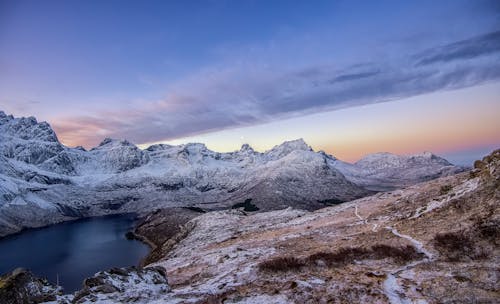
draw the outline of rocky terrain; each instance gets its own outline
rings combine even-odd
[[[47,280],[34,277],[32,273],[22,268],[18,268],[7,274],[0,277],[0,303],[38,303],[57,300],[55,299],[62,294],[62,289],[51,285]]]
[[[0,303],[8,303],[12,304],[21,303],[25,304],[38,303],[104,303],[108,302],[119,303],[142,301],[150,301],[161,298],[170,291],[163,268],[157,267],[151,267],[142,269],[138,269],[134,267],[126,268],[113,268],[107,271],[103,271],[96,274],[92,277],[85,279],[83,283],[83,289],[77,292],[73,295],[63,295],[61,288],[53,286],[45,280],[34,277],[29,271],[22,269],[17,269],[10,273],[0,277]]]
[[[39,122],[33,117],[15,118],[0,111],[0,237],[31,227],[39,227],[63,221],[86,217],[117,213],[136,212],[143,214],[157,209],[187,207],[208,211],[243,206],[248,210],[279,210],[290,206],[298,209],[313,210],[370,195],[375,191],[388,190],[463,171],[461,167],[454,166],[445,160],[430,153],[411,156],[399,156],[385,153],[368,156],[354,164],[349,164],[323,152],[315,152],[302,140],[288,141],[263,153],[255,151],[248,145],[243,145],[239,151],[224,153],[212,152],[202,144],[189,144],[177,146],[155,145],[143,150],[125,140],[106,139],[98,146],[88,151],[81,147],[69,148],[59,142],[55,133],[47,122]]]
[[[245,212],[243,208],[202,213],[197,210],[187,210],[184,219],[173,224],[158,211],[144,218],[136,230],[142,237],[160,245],[143,270],[134,269],[115,269],[97,274],[84,282],[84,289],[71,295],[65,295],[51,286],[52,295],[46,303],[350,303],[497,303],[500,296],[499,274],[500,250],[500,149],[476,163],[475,170],[422,183],[391,192],[385,192],[312,212],[290,208],[268,212]],[[177,229],[175,234],[164,237],[168,225]],[[16,288],[22,298],[31,289]],[[11,280],[8,276],[1,279],[2,284]],[[48,298],[43,298],[35,302],[44,303]]]
[[[210,212],[197,217],[183,225],[183,229],[177,236],[164,242],[163,257],[151,264],[165,269],[172,291],[164,297],[173,303],[418,303],[496,303],[500,297],[499,273],[500,241],[500,149],[481,161],[476,162],[474,171],[443,178],[391,192],[387,192],[312,212],[291,209],[255,214],[249,214],[241,210]]]

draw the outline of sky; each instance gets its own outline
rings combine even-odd
[[[500,70],[500,2],[494,0],[412,1],[216,1],[22,1],[0,0],[0,110],[19,116],[34,116],[51,124],[62,142],[69,146],[83,145],[88,148],[97,145],[104,137],[125,138],[143,147],[158,142],[177,143],[199,141],[218,151],[232,151],[245,142],[262,151],[287,140],[303,138],[316,150],[323,150],[345,160],[354,161],[369,153],[383,151],[404,154],[418,153],[426,150],[441,154],[458,163],[466,164],[500,145]]]

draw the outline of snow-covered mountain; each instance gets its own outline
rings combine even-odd
[[[0,303],[90,304],[95,303],[240,303],[459,303],[498,303],[498,280],[500,220],[500,206],[498,198],[500,175],[500,149],[475,162],[475,169],[467,173],[444,177],[397,190],[378,194],[311,212],[289,208],[281,210],[249,214],[240,210],[226,210],[203,213],[181,208],[171,208],[148,214],[137,223],[134,235],[152,245],[152,250],[141,267],[114,268],[96,273],[82,282],[82,289],[71,294],[23,269],[18,268],[0,277]]]
[[[431,154],[410,157],[385,154],[372,155],[354,164],[345,163],[323,152],[315,152],[302,139],[286,142],[263,153],[257,152],[245,144],[238,152],[220,153],[209,150],[204,144],[168,145],[154,145],[142,151],[127,140],[104,139],[100,145],[88,151],[80,147],[70,149],[59,142],[55,133],[46,122],[39,123],[34,117],[24,118],[15,118],[0,111],[0,236],[15,232],[26,227],[36,227],[80,217],[127,212],[144,212],[165,207],[194,206],[209,210],[223,209],[241,205],[262,210],[280,209],[289,206],[310,210],[368,195],[374,190],[391,189],[463,170]]]
[[[351,181],[368,189],[379,191],[391,190],[411,185],[416,183],[454,174],[464,170],[464,168],[458,167],[450,163],[445,159],[428,152],[408,156],[391,154],[386,152],[369,154],[353,164],[340,161],[335,162],[334,167],[340,171]]]

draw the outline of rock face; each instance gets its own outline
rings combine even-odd
[[[84,288],[73,295],[59,297],[58,303],[98,303],[109,302],[122,303],[135,302],[139,299],[148,299],[148,301],[153,301],[165,295],[170,289],[163,269],[158,267],[152,267],[141,269],[137,269],[133,266],[128,268],[115,268],[97,273],[92,277],[85,280],[83,284]]]
[[[171,290],[166,279],[164,269],[159,267],[149,267],[141,269],[133,267],[128,267],[124,268],[113,268],[109,270],[96,273],[93,277],[88,278],[84,280],[82,289],[72,294],[62,295],[62,289],[51,285],[45,280],[34,277],[30,272],[23,269],[17,269],[10,273],[0,278],[0,303],[17,304],[47,303],[56,304],[99,303],[151,303],[157,300],[168,298]]]
[[[145,216],[139,220],[134,231],[130,237],[138,239],[149,244],[151,248],[151,251],[147,257],[141,263],[145,265],[149,264],[159,259],[163,256],[167,246],[174,243],[175,239],[180,237],[185,232],[187,232],[187,227],[185,226],[189,221],[205,212],[201,209],[195,208],[170,208],[160,209]]]
[[[87,151],[81,147],[69,148],[59,143],[56,135],[46,122],[39,123],[35,118],[15,118],[0,111],[0,237],[28,227],[38,227],[74,218],[128,212],[147,212],[161,208],[190,206],[210,210],[217,210],[250,204],[260,211],[281,209],[289,206],[307,210],[312,210],[372,194],[374,190],[391,189],[464,170],[434,156],[394,157],[371,157],[354,164],[348,164],[322,152],[315,152],[302,140],[288,141],[263,153],[256,152],[249,145],[243,145],[239,151],[228,153],[219,153],[209,150],[202,144],[189,144],[177,146],[154,145],[142,151],[126,140],[105,139],[99,146]],[[401,160],[396,163],[393,158]]]
[[[62,290],[52,285],[45,280],[34,277],[33,274],[26,270],[19,268],[11,272],[0,277],[0,303],[19,304],[43,303],[49,301],[54,301],[58,295],[60,295]]]

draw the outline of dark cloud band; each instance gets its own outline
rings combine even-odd
[[[64,137],[71,137],[87,146],[94,145],[104,136],[128,139],[136,143],[141,143],[165,140],[225,129],[256,124],[293,116],[384,101],[443,90],[460,88],[500,79],[500,30],[480,36],[427,50],[392,62],[381,61],[355,65],[341,69],[327,65],[315,65],[292,71],[251,68],[232,68],[212,71],[171,87],[169,95],[163,100],[137,110],[131,109],[102,113],[92,117],[76,117],[55,123],[56,130]]]

